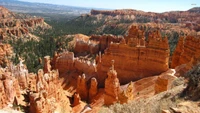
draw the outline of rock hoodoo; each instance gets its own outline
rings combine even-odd
[[[78,77],[77,84],[77,92],[80,96],[82,100],[87,100],[88,98],[88,88],[86,78],[84,73],[83,75]]]
[[[127,103],[128,101],[133,100],[133,90],[134,92],[133,88],[134,90],[133,84],[134,83],[130,82],[125,90],[122,91],[119,96],[120,103]]]
[[[115,103],[119,101],[118,95],[120,94],[120,86],[119,79],[117,77],[117,73],[115,69],[114,68],[114,60],[112,60],[112,66],[108,72],[107,74],[108,76],[105,81],[105,87],[104,91],[105,89],[104,100],[104,104],[106,105],[110,105]]]
[[[59,83],[58,77],[59,79],[59,75],[58,71],[53,70],[48,73],[44,74],[43,70],[39,70],[38,72],[37,79],[36,87],[37,87],[36,93],[31,93],[30,96],[30,112],[33,113],[38,113],[55,112],[63,112],[62,110],[62,109],[66,109],[65,110],[64,112],[67,113],[71,112],[71,109],[69,100],[66,96],[60,82]]]
[[[50,56],[45,56],[44,59],[44,70],[43,68],[44,72],[45,73],[49,73],[51,70],[50,60]]]
[[[97,86],[98,84],[96,78],[92,78],[91,81],[89,92],[89,99],[90,101],[97,95],[98,91],[98,87]]]

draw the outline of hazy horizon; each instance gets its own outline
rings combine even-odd
[[[68,1],[64,0],[39,0],[41,1],[33,0],[18,0],[21,1],[31,2],[40,3],[44,3],[60,5],[74,6],[81,7],[94,8],[113,9],[133,9],[140,10],[148,12],[159,12],[176,11],[184,11],[194,7],[199,7],[200,3],[200,1],[198,0],[184,0],[186,1],[180,0],[175,0],[177,1],[171,0],[159,0],[161,1],[155,0],[143,0],[139,1],[131,0],[103,0],[99,1],[95,0],[72,0]]]

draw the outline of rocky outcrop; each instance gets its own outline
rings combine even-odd
[[[13,50],[11,46],[12,45],[6,44],[4,44],[0,43],[0,65],[4,67],[7,65],[9,65],[7,64],[11,61],[9,61],[13,55]]]
[[[31,91],[36,92],[37,76],[37,75],[33,73],[29,73],[28,76],[28,81],[27,79],[28,83],[28,88],[27,89]]]
[[[76,106],[80,104],[81,100],[81,99],[78,93],[75,93],[73,96],[73,100],[74,98],[72,106]]]
[[[86,78],[84,73],[83,75],[78,77],[77,84],[77,92],[80,96],[82,100],[87,100],[88,98],[88,88]]]
[[[45,56],[44,59],[44,70],[43,68],[44,72],[45,73],[49,73],[51,70],[50,60],[50,56]]]
[[[50,27],[49,25],[45,23],[43,18],[36,17],[32,17],[24,15],[16,14],[11,12],[5,8],[0,6],[0,39],[3,40],[7,39],[8,38],[13,37],[17,38],[26,37],[28,36],[32,38],[34,37],[31,37],[30,33],[39,27],[42,29],[49,29]],[[35,37],[34,38],[35,40]]]
[[[58,55],[56,54],[53,59],[53,61],[52,61],[54,65],[51,66],[56,68],[54,69],[58,69],[59,71],[59,73],[63,73],[68,71],[69,70],[73,70],[74,68],[74,53],[72,52],[65,52],[63,53]]]
[[[86,74],[92,75],[93,74],[97,71],[96,68],[96,63],[93,59],[93,61],[89,61],[86,57],[85,59],[83,58],[74,57],[74,53],[72,52],[64,52],[55,56],[54,57],[52,61],[51,61],[53,65],[52,66],[53,68],[54,66],[56,70],[57,68],[60,74],[61,74],[75,70],[82,72]]]
[[[200,20],[199,22],[200,17],[199,17],[200,15],[198,11],[192,11],[192,9],[187,11],[174,11],[161,13],[147,12],[137,10],[129,9],[123,9],[121,10],[91,10],[90,16],[96,17],[98,21],[100,18],[105,20],[105,23],[109,23],[110,22],[106,20],[114,20],[111,22],[118,20],[126,20],[138,23],[154,22],[159,23],[167,23],[165,22],[172,23],[179,23],[183,25],[185,27],[190,28],[188,29],[199,31],[200,25],[199,27]]]
[[[169,57],[169,49],[168,42],[166,37],[162,38],[160,33],[161,32],[157,31],[150,33],[148,39],[145,39],[144,35],[144,31],[140,30],[136,27],[132,26],[129,31],[129,35],[125,37],[126,42],[123,40],[119,43],[114,43],[110,44],[109,48],[107,48],[104,55],[102,55],[101,62],[98,63],[97,68],[98,78],[98,82],[102,87],[104,82],[106,78],[106,73],[109,68],[109,63],[113,58],[115,61],[115,68],[118,73],[118,77],[121,84],[125,84],[131,82],[129,81],[133,81],[138,80],[142,78],[159,74],[168,70],[169,66],[168,67]],[[124,61],[121,60],[123,59]]]
[[[99,53],[101,51],[103,53],[105,49],[109,46],[111,42],[115,42],[116,43],[120,42],[123,37],[111,35],[93,35],[90,37],[84,35],[78,34],[77,36],[76,34],[73,42],[74,44],[74,52],[76,56],[83,56],[89,54],[94,54],[94,55]]]
[[[93,54],[98,53],[99,47],[99,46],[98,42],[89,40],[89,38],[88,36],[88,40],[84,40],[84,38],[78,39],[76,39],[74,50],[74,53],[78,56],[82,55],[83,56],[89,54]]]
[[[133,93],[134,89],[133,84],[134,83],[130,82],[125,90],[124,90],[120,93],[119,98],[121,104],[126,103],[129,101],[133,100],[134,97],[133,96],[134,91]]]
[[[98,51],[94,54],[98,54],[99,52],[104,53],[104,50],[108,48],[111,42],[115,43],[119,43],[123,38],[122,36],[106,35],[92,35],[90,39],[90,40],[95,41],[97,41],[99,45]]]
[[[91,81],[89,92],[89,99],[91,102],[93,98],[97,95],[98,91],[98,84],[96,78],[92,78]]]
[[[190,67],[186,67],[189,68],[185,70],[188,70],[192,68],[192,66],[193,66],[199,62],[200,54],[199,55],[200,51],[200,47],[199,45],[200,41],[198,35],[197,37],[193,36],[187,36],[184,38],[185,37],[180,37],[179,41],[172,57],[172,60],[171,67],[174,68],[182,64],[186,64]]]
[[[114,68],[114,60],[112,60],[112,66],[108,72],[107,74],[108,76],[105,81],[105,87],[104,92],[105,90],[104,99],[104,104],[106,105],[110,105],[115,103],[119,101],[119,98],[118,97],[120,93],[120,83],[118,78],[117,77],[117,73],[115,69]]]
[[[12,77],[12,73],[5,69],[1,68],[0,80],[0,84],[1,88],[0,89],[0,93],[1,97],[0,98],[1,102],[0,103],[0,107],[1,109],[7,107],[12,107],[14,102],[14,100],[18,99],[16,100],[18,100],[19,97],[20,99],[21,94],[19,84],[17,80],[13,75]]]
[[[155,84],[155,94],[158,94],[159,93],[167,90],[168,83],[168,79],[163,79],[165,78],[158,77]]]
[[[47,73],[43,75],[43,71],[41,70],[38,71],[37,80],[37,86],[36,84],[37,89],[36,93],[31,93],[30,96],[30,113],[36,113],[53,112],[61,112],[67,113],[71,112],[71,109],[69,100],[66,96],[63,89],[62,89],[61,85],[58,80],[59,74],[58,72],[54,70],[49,73],[49,74]],[[62,110],[65,109],[64,111]]]
[[[122,15],[141,15],[145,16],[154,17],[156,13],[148,13],[141,11],[139,11],[131,9],[123,9],[121,10],[91,10],[91,15],[96,15],[100,14],[113,16]]]

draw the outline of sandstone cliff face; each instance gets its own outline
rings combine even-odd
[[[98,52],[104,53],[104,50],[109,47],[109,46],[111,42],[115,43],[119,43],[121,40],[122,39],[124,38],[121,36],[107,35],[92,35],[90,39],[91,40],[93,40],[99,42],[99,46],[98,50],[96,54],[100,53]]]
[[[54,57],[52,61],[52,67],[56,67],[53,69],[58,69],[59,73],[62,74],[72,71],[76,70],[80,72],[82,72],[86,74],[92,75],[92,74],[96,73],[97,69],[96,71],[96,65],[95,61],[91,61],[83,59],[76,57],[74,57],[74,53],[72,52],[64,52],[62,53],[61,53],[55,56]]]
[[[0,36],[0,40],[6,39],[12,37],[18,38],[20,37],[31,36],[30,33],[31,32],[39,27],[43,29],[49,29],[50,27],[49,25],[45,23],[43,18],[27,17],[22,15],[16,14],[11,12],[5,8],[0,6]],[[32,36],[31,38],[33,38]]]
[[[150,33],[149,36],[148,41],[145,41],[144,32],[133,26],[134,27],[130,28],[129,35],[125,37],[126,41],[121,41],[121,43],[116,43],[110,44],[109,48],[107,48],[104,55],[102,55],[101,62],[99,62],[97,66],[98,74],[98,81],[100,84],[100,86],[103,86],[104,81],[106,77],[106,73],[109,68],[109,63],[113,58],[115,61],[115,68],[118,73],[118,77],[121,84],[125,84],[130,82],[131,81],[138,80],[142,78],[159,74],[167,70],[168,70],[169,52],[169,48],[167,38],[162,39],[162,38],[159,32],[157,31]],[[123,59],[124,61],[121,60]]]
[[[118,43],[120,42],[123,37],[110,35],[93,35],[90,37],[84,35],[78,34],[77,36],[76,34],[73,42],[74,44],[75,42],[74,47],[74,52],[76,56],[84,56],[90,54],[94,54],[94,55],[99,53],[101,50],[102,54],[106,48],[109,47],[109,46],[111,42]]]
[[[102,19],[103,19],[104,16],[105,23],[110,23],[106,20],[111,20],[115,21],[116,19],[119,20],[126,20],[138,23],[143,23],[144,21],[148,22],[152,22],[161,23],[159,22],[166,23],[179,23],[192,30],[194,30],[199,31],[200,25],[199,27],[200,20],[199,22],[200,16],[200,15],[198,11],[190,11],[192,10],[184,11],[176,11],[160,13],[146,12],[137,10],[127,9],[123,9],[121,10],[91,10],[91,16],[93,16],[97,18],[97,20]]]
[[[69,70],[73,70],[74,68],[74,53],[70,52],[64,52],[64,53],[54,56],[53,61],[52,61],[54,65],[51,66],[54,67],[54,68],[59,70],[59,73],[63,73],[68,71]]]
[[[199,45],[200,41],[198,35],[197,37],[191,36],[186,36],[185,38],[181,37],[179,41],[175,51],[172,57],[172,61],[171,66],[173,68],[182,64],[187,64],[189,66],[190,64],[190,67],[186,67],[188,68],[187,70],[191,68],[193,66],[199,62],[200,54],[199,55],[200,50],[200,46]]]

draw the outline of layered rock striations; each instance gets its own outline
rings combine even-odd
[[[119,43],[123,38],[122,36],[106,35],[92,35],[90,39],[90,40],[99,42],[99,47],[97,53],[94,54],[98,54],[99,52],[104,53],[104,50],[109,47],[111,42],[115,43]]]
[[[94,54],[92,55],[98,54],[101,50],[102,54],[106,48],[109,47],[109,46],[111,42],[118,43],[120,42],[123,37],[122,36],[106,35],[92,35],[91,37],[79,34],[77,34],[77,36],[76,34],[73,42],[74,44],[74,52],[76,56],[84,56],[90,54]]]
[[[118,73],[118,77],[121,84],[125,84],[130,82],[131,81],[138,80],[142,78],[159,74],[169,69],[168,63],[169,61],[169,50],[168,41],[166,37],[162,38],[160,33],[157,31],[150,33],[147,40],[144,36],[144,31],[140,30],[136,27],[132,26],[129,31],[129,35],[125,36],[125,40],[123,40],[119,43],[112,43],[106,50],[104,55],[102,55],[101,62],[98,63],[97,68],[98,78],[97,78],[100,85],[101,86],[103,86],[104,81],[106,78],[106,73],[109,68],[109,63],[113,58],[115,61],[115,68]]]
[[[94,60],[92,61],[86,60],[88,59],[83,59],[78,57],[74,57],[74,53],[72,52],[67,52],[69,51],[65,52],[59,54],[55,56],[54,57],[52,61],[52,64],[55,64],[51,66],[55,68],[56,70],[57,68],[60,74],[61,74],[72,71],[78,71],[82,72],[86,74],[90,74],[90,75],[95,73],[97,71],[96,68],[96,64]]]
[[[200,45],[199,47],[200,41],[198,36],[187,36],[184,38],[185,37],[180,37],[179,41],[177,45],[176,49],[173,54],[172,59],[171,67],[174,68],[182,64],[187,64],[189,66],[187,70],[192,69],[190,68],[199,62],[200,54]]]

